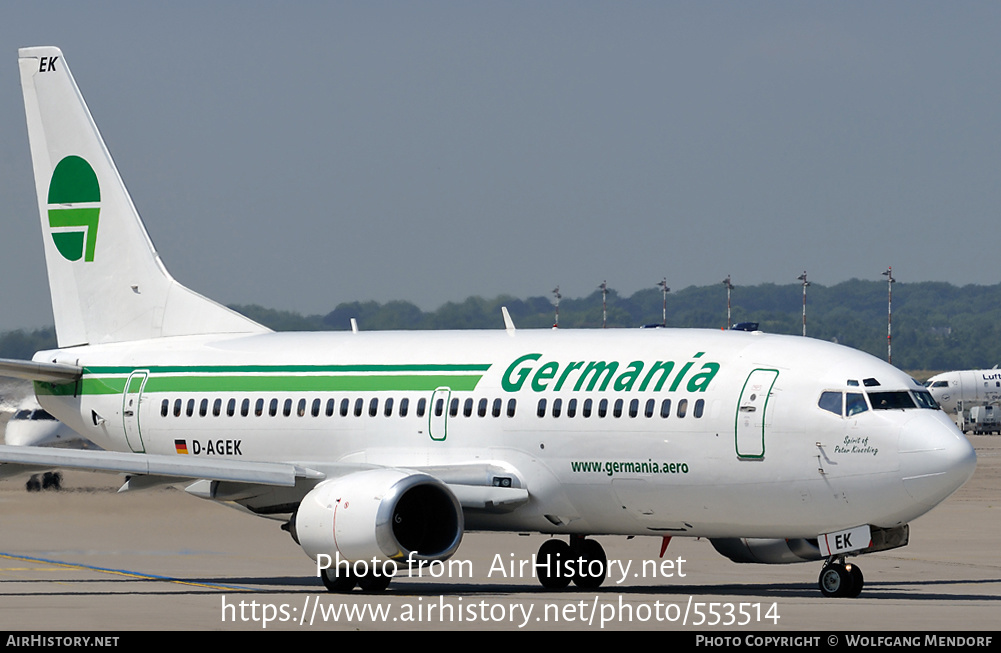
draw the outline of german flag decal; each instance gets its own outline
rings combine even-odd
[[[175,440],[175,450],[177,454],[189,454],[187,444],[185,440]]]

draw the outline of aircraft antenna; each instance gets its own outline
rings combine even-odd
[[[559,314],[559,302],[562,296],[559,291],[559,287],[558,284],[552,292],[555,298],[555,320],[553,328],[558,328]]]

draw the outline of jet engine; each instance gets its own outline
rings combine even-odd
[[[816,539],[805,539],[801,538],[789,539],[741,538],[712,538],[711,542],[715,549],[722,555],[737,563],[782,564],[820,560],[824,558],[821,553]]]
[[[394,560],[443,560],[449,558],[459,546],[464,527],[462,510],[457,498],[443,482],[429,475],[391,468],[382,468],[357,472],[320,483],[304,497],[290,525],[292,535],[308,555],[314,559],[323,554],[349,561]]]

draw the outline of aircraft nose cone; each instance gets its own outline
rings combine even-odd
[[[907,493],[916,501],[930,508],[943,501],[965,483],[973,474],[976,464],[976,453],[966,437],[942,411],[923,411],[921,415],[904,425],[899,442],[902,478]]]

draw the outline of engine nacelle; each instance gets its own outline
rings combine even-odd
[[[394,469],[374,469],[354,473],[320,483],[303,498],[292,522],[292,535],[312,559],[324,554],[352,562],[362,560],[443,560],[449,558],[458,548],[464,528],[461,506],[455,496],[443,482],[426,474]]]
[[[782,564],[820,560],[825,557],[821,553],[816,540],[809,540],[801,538],[787,539],[741,538],[712,538],[711,542],[715,549],[722,555],[737,563]]]
[[[714,538],[710,540],[718,552],[733,561],[739,563],[782,564],[820,560],[826,557],[821,552],[817,539],[793,538],[789,539],[743,538]],[[870,539],[868,546],[851,552],[851,556],[890,550],[907,545],[909,540],[909,525],[903,525],[886,528],[869,525]]]

